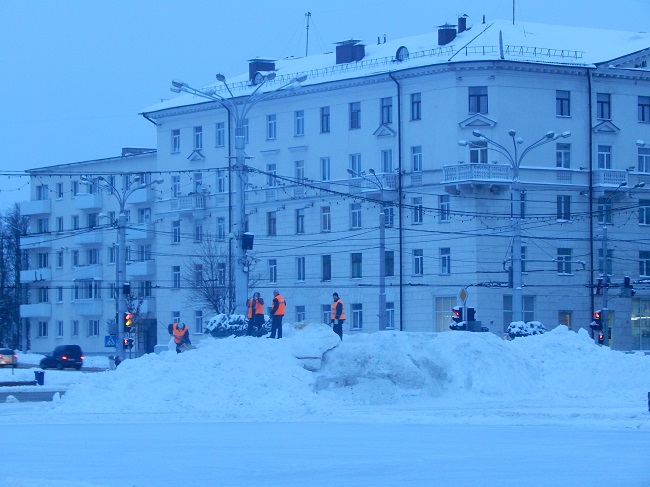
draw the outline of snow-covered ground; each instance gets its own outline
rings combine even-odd
[[[285,325],[283,340],[247,337],[204,340],[197,348],[178,355],[172,351],[125,361],[116,369],[103,372],[46,371],[43,390],[65,388],[66,394],[49,403],[0,403],[0,426],[6,451],[0,452],[0,485],[52,487],[154,487],[171,485],[278,486],[288,485],[531,486],[650,486],[650,415],[647,396],[650,389],[650,356],[617,352],[594,344],[586,332],[574,333],[561,326],[546,334],[506,341],[490,333],[453,332],[436,334],[388,332],[345,336],[343,343],[326,325],[312,324],[305,326]],[[0,380],[33,380],[33,370],[1,369]],[[85,365],[107,366],[106,358],[88,358]],[[24,364],[39,357],[27,353],[19,357]]]

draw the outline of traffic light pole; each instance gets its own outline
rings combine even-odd
[[[603,272],[603,278],[604,282],[603,289],[603,300],[601,320],[602,325],[603,341],[603,346],[609,346],[609,336],[610,316],[610,312],[608,308],[608,290],[610,281],[609,280],[607,255],[608,251],[608,244],[607,225],[603,226],[602,250]]]

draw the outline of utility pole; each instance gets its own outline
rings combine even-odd
[[[608,254],[608,240],[607,225],[603,225],[602,247],[601,252],[602,252],[603,272],[603,298],[601,322],[602,323],[603,343],[604,346],[609,346],[609,334],[610,312],[608,308],[608,290],[610,282],[609,278],[607,252]]]

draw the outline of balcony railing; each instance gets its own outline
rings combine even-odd
[[[155,262],[152,258],[148,260],[136,261],[128,261],[127,264],[126,274],[128,279],[135,277],[151,276],[155,274]]]
[[[146,240],[154,238],[154,222],[146,222],[148,223],[133,224],[129,224],[126,230],[126,236],[127,240]]]
[[[49,233],[45,233],[33,234],[20,237],[20,244],[22,249],[30,249],[47,248],[51,248],[52,245],[53,235]]]
[[[32,318],[47,317],[51,316],[51,303],[36,303],[34,304],[24,304],[20,305],[20,314],[21,318]]]
[[[103,300],[94,298],[90,299],[78,299],[73,302],[74,310],[76,314],[84,316],[101,316],[103,313]]]
[[[51,280],[52,276],[52,272],[50,268],[41,268],[37,269],[21,270],[20,273],[20,279],[22,283],[30,283],[34,282],[47,281]]]
[[[191,195],[183,196],[171,199],[171,211],[186,211],[201,210],[205,209],[205,195],[201,194],[195,194]]]
[[[96,265],[92,265],[78,266],[74,267],[74,280],[86,280],[90,279],[97,280],[103,280],[103,266],[98,264]]]
[[[51,211],[51,201],[48,199],[44,199],[42,200],[38,200],[22,202],[20,204],[20,209],[21,215],[26,216],[38,215],[43,214],[49,214]]]
[[[471,163],[469,164],[460,164],[443,166],[443,182],[447,183],[467,181],[485,181],[489,180],[510,181],[512,178],[510,165],[496,164],[485,164]]]
[[[88,194],[79,194],[75,195],[74,202],[74,207],[81,210],[100,209],[102,208],[103,199],[102,197],[102,193],[90,193]]]

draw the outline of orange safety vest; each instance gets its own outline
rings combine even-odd
[[[253,314],[253,310],[253,306],[255,306],[255,312],[254,314],[259,315],[264,315],[264,303],[262,298],[254,300],[255,299],[249,299],[247,304],[248,310],[248,318],[252,318]]]
[[[278,295],[273,298],[278,300],[278,305],[277,309],[274,314],[276,316],[284,316],[285,312],[286,303],[284,299],[281,295],[278,294]]]
[[[341,320],[345,320],[346,318],[345,314],[343,301],[339,298],[338,300],[333,302],[331,306],[331,315],[330,319],[332,320],[336,319],[336,309],[339,302],[341,305],[341,314],[338,319]]]
[[[188,331],[188,329],[185,325],[182,330],[178,328],[178,324],[174,322],[173,327],[173,338],[175,343],[178,344],[182,343],[183,339],[183,338]]]

